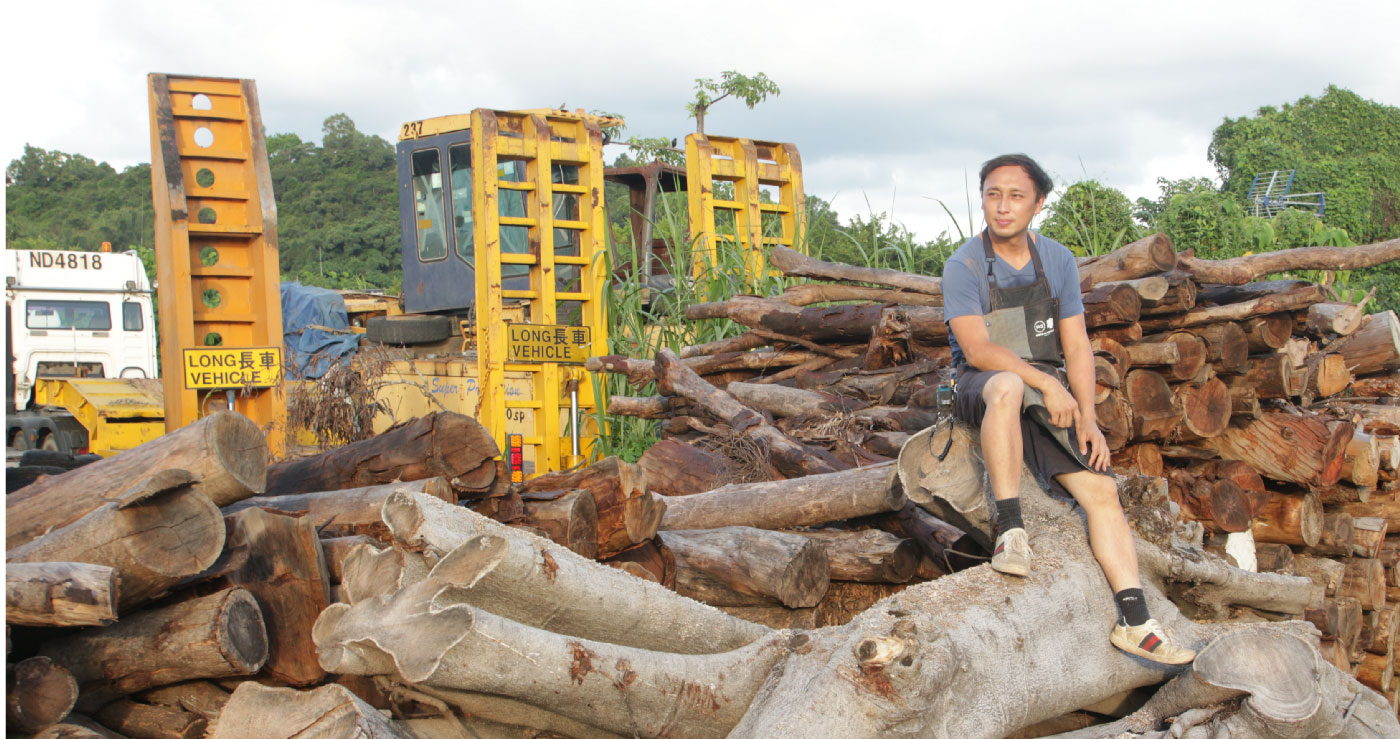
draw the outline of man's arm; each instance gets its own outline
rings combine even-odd
[[[1095,387],[1094,365],[1091,345],[1088,336],[1083,313],[1060,319],[1058,329],[1071,391],[1077,404],[1076,434],[1080,441],[1081,452],[1090,455],[1090,464],[1096,469],[1105,469],[1108,462],[1109,450],[1096,421],[1096,412],[1094,403]]]
[[[1029,364],[1010,350],[992,342],[986,328],[983,315],[969,315],[949,319],[949,326],[969,364],[982,371],[1009,371],[1018,375],[1026,385],[1040,391],[1044,397],[1046,406],[1051,416],[1051,422],[1060,427],[1067,427],[1074,423],[1077,406],[1073,396],[1053,377]],[[1092,360],[1089,365],[1089,398],[1092,410],[1093,389]],[[1080,333],[1085,332],[1081,316]],[[1085,347],[1089,347],[1086,334]]]

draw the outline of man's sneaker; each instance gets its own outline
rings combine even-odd
[[[1029,574],[1030,560],[1032,554],[1028,545],[1027,534],[1023,528],[1014,528],[1004,532],[996,539],[991,565],[994,570],[1006,574],[1024,577]]]
[[[1143,624],[1135,626],[1116,625],[1111,634],[1111,644],[1127,652],[1162,664],[1179,665],[1191,662],[1196,656],[1196,651],[1173,644],[1163,629],[1155,619],[1149,619]]]

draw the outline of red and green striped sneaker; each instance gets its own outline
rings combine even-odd
[[[1126,652],[1156,662],[1173,665],[1179,665],[1191,662],[1196,656],[1196,651],[1173,644],[1163,629],[1155,619],[1150,619],[1139,626],[1116,625],[1111,634],[1111,643]]]

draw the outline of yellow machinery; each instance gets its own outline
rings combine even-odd
[[[151,74],[148,79],[152,130],[152,188],[159,287],[159,321],[166,429],[180,428],[215,410],[229,407],[256,421],[265,431],[274,456],[284,448],[286,410],[282,380],[282,330],[275,204],[254,81]]]
[[[394,363],[403,384],[389,384],[387,401],[396,417],[437,406],[471,413],[489,430],[505,453],[513,478],[576,466],[587,459],[597,430],[590,417],[595,408],[594,379],[581,366],[587,357],[607,352],[605,303],[607,222],[604,201],[601,125],[612,120],[563,110],[501,111],[478,109],[467,115],[446,116],[404,124],[398,148],[406,311],[452,315],[464,327],[469,353]],[[438,402],[426,401],[422,387]]]
[[[718,263],[717,247],[720,242],[730,243],[743,252],[747,272],[754,281],[767,270],[766,248],[777,243],[791,247],[805,227],[805,203],[803,194],[801,161],[795,145],[738,138],[705,135],[696,133],[686,137],[686,168],[691,236],[696,241],[692,269],[695,275]]]
[[[38,380],[35,386],[35,400],[38,405],[65,408],[88,433],[87,450],[105,457],[134,447],[158,437],[166,431],[163,419],[164,407],[160,382],[156,379],[109,379],[56,378]]]

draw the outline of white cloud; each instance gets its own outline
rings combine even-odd
[[[1212,176],[1205,149],[1218,122],[1339,85],[1386,104],[1400,105],[1400,49],[1389,36],[1400,23],[1400,4],[1275,2],[1181,2],[1170,4],[1016,1],[991,4],[821,1],[756,3],[722,0],[704,5],[623,1],[601,5],[539,0],[534,3],[257,1],[235,4],[168,0],[81,0],[59,4],[9,4],[3,12],[10,33],[1,54],[7,115],[0,117],[0,160],[17,159],[24,144],[79,153],[120,166],[150,160],[145,74],[151,71],[256,78],[267,128],[318,140],[323,118],[344,111],[364,130],[393,139],[402,121],[484,107],[511,108],[565,105],[624,113],[634,134],[683,137],[691,126],[683,110],[694,80],[730,69],[767,73],[784,91],[752,112],[727,100],[707,120],[712,132],[794,142],[801,148],[808,191],[834,201],[841,215],[888,211],[926,239],[953,227],[937,198],[965,220],[966,182],[985,158],[1010,150],[1029,152],[1066,182],[1090,175],[1135,197],[1156,195],[1156,177]]]

